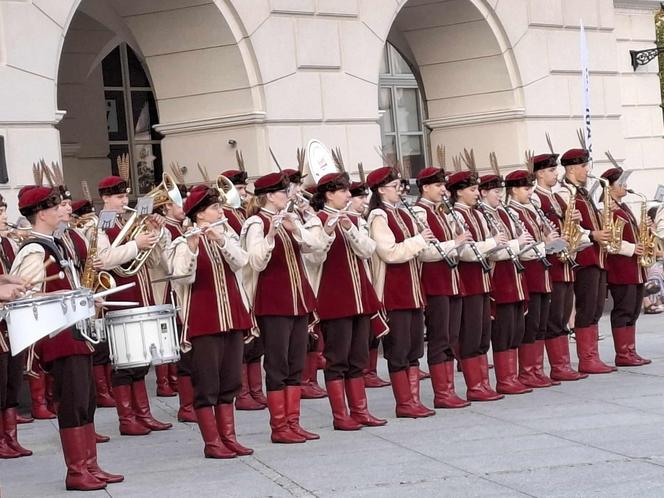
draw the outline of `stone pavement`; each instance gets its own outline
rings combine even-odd
[[[224,461],[204,459],[199,431],[195,425],[176,423],[172,430],[143,437],[120,437],[114,409],[98,409],[97,430],[112,437],[111,442],[99,446],[100,461],[106,470],[125,474],[126,481],[84,496],[148,497],[219,496],[255,497],[272,496],[398,497],[453,496],[641,496],[664,496],[664,315],[644,316],[640,321],[639,352],[655,361],[649,366],[620,371],[490,403],[475,403],[464,410],[437,410],[437,416],[422,420],[394,419],[391,388],[369,390],[370,406],[376,415],[389,418],[388,426],[349,433],[332,431],[328,400],[304,400],[302,425],[321,433],[321,440],[298,445],[274,445],[269,442],[268,412],[240,412],[237,416],[238,440],[256,450],[253,456]],[[76,496],[63,490],[64,467],[55,422],[41,421],[20,427],[20,441],[35,452],[33,457],[0,461],[0,497],[17,497]],[[177,398],[152,398],[153,412],[158,418],[175,422]],[[603,359],[613,360],[612,342],[608,336],[600,345]],[[425,403],[432,404],[430,382],[422,383]],[[608,319],[602,319],[602,331],[608,335]],[[457,385],[464,391],[461,374],[457,374]]]

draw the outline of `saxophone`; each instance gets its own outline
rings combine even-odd
[[[630,193],[637,195],[642,199],[640,220],[638,236],[637,242],[644,246],[644,252],[638,259],[639,265],[644,268],[648,268],[654,265],[656,261],[656,255],[657,243],[656,236],[648,226],[647,221],[648,216],[647,199],[645,195],[630,190],[626,190]]]
[[[562,182],[562,186],[570,191],[570,196],[561,229],[561,238],[566,239],[569,245],[568,249],[558,254],[559,260],[564,263],[576,263],[570,256],[577,251],[583,233],[578,222],[574,221],[572,217],[576,203],[577,189],[572,185],[567,185]]]
[[[609,254],[617,254],[620,250],[623,238],[623,233],[625,222],[622,218],[618,217],[614,220],[611,209],[611,205],[613,201],[610,195],[610,188],[609,181],[603,178],[587,175],[591,178],[597,179],[602,184],[604,201],[602,215],[602,230],[607,230],[611,232],[611,237],[609,241],[601,244]]]
[[[82,273],[80,279],[81,286],[87,288],[91,289],[96,292],[99,289],[106,290],[117,286],[111,274],[105,271],[98,272],[94,267],[94,260],[97,256],[98,232],[98,218],[91,227],[91,233],[87,255]]]

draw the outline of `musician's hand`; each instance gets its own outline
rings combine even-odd
[[[155,227],[156,229],[160,229],[165,226],[166,222],[166,218],[162,215],[157,213],[152,213],[154,214],[150,215],[149,220],[153,222],[156,226]]]
[[[201,235],[200,231],[199,233],[189,236],[185,239],[189,248],[192,253],[194,253],[197,251],[200,239],[200,233]],[[185,233],[186,234],[190,233],[194,228],[195,227],[188,227],[188,228]]]
[[[640,256],[644,254],[645,250],[645,248],[643,244],[641,243],[637,243],[635,246],[634,254],[638,256]]]
[[[594,241],[599,242],[607,242],[611,240],[611,231],[609,230],[597,230],[591,232]]]
[[[135,241],[139,250],[145,250],[157,244],[159,237],[157,234],[150,232],[146,233],[141,233],[135,237]]]
[[[353,224],[352,222],[346,214],[342,214],[340,218],[339,222],[344,230],[350,230]]]
[[[430,229],[431,228],[424,228],[420,233],[427,242],[432,242],[437,240],[437,239],[433,233]]]
[[[102,262],[98,257],[94,257],[93,260],[93,269],[97,271],[103,270],[103,266]]]
[[[546,235],[545,240],[546,243],[550,243],[558,239],[560,239],[560,236],[557,231],[551,231]]]
[[[0,274],[0,285],[12,284],[21,285],[25,284],[26,282],[23,278],[13,275],[6,274],[2,274],[1,276]]]
[[[508,243],[508,239],[505,234],[501,232],[501,233],[496,234],[493,238],[497,246],[504,246]]]
[[[468,231],[463,231],[455,237],[454,242],[455,240],[455,247],[457,247],[469,242],[473,240],[472,234]]]
[[[576,209],[574,209],[571,217],[574,222],[581,222],[582,220],[582,216],[580,211]]]
[[[222,246],[224,242],[224,236],[222,232],[217,230],[213,227],[205,227],[203,232],[205,235],[209,240],[219,242]]]
[[[293,213],[286,213],[284,219],[283,223],[283,227],[288,231],[295,234],[299,233],[299,218],[297,214]]]
[[[279,226],[283,223],[284,217],[284,213],[280,213],[273,216],[271,220],[270,226],[267,235],[266,233],[266,238],[271,244],[274,240]]]
[[[518,242],[520,247],[524,247],[530,244],[535,241],[534,240],[532,236],[531,236],[529,232],[525,231],[518,238]]]
[[[7,284],[0,284],[0,301],[5,302],[11,301],[20,298],[27,290],[24,284],[5,283]]]
[[[649,229],[653,229],[655,226],[654,220],[649,216],[646,216],[646,225]]]
[[[329,217],[325,223],[324,226],[324,230],[327,235],[330,236],[333,234],[337,225],[340,221],[340,216],[335,216],[333,217]]]

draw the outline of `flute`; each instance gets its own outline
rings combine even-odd
[[[526,233],[527,229],[521,220],[515,215],[510,210],[507,204],[504,204],[503,206],[506,212],[517,228],[520,229],[521,233]],[[546,269],[550,268],[552,265],[544,253],[543,255],[536,244],[531,247],[537,258],[544,267]]]
[[[485,219],[491,230],[496,233],[502,233],[502,230],[498,226],[495,219],[487,212],[484,205],[480,202],[477,207],[484,216]],[[511,260],[515,268],[518,273],[522,273],[525,269],[525,268],[519,259],[517,254],[514,253],[508,243],[504,248]]]
[[[205,227],[196,227],[191,230],[182,236],[186,239],[192,236],[200,234],[211,228],[225,224],[229,221],[225,216],[224,218],[210,224]]]
[[[442,202],[452,217],[457,226],[461,228],[464,231],[469,231],[469,229],[465,222],[459,213],[455,211],[449,199],[446,195],[442,195]],[[475,241],[472,240],[468,242],[476,258],[482,266],[482,270],[486,273],[491,272],[491,266],[487,259],[482,254],[477,246]]]

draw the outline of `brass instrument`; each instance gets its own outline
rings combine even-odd
[[[562,186],[570,191],[570,196],[561,229],[561,238],[567,240],[569,247],[566,252],[562,252],[558,254],[559,260],[564,263],[568,262],[574,266],[577,262],[570,256],[578,251],[583,232],[578,222],[574,221],[572,216],[575,209],[577,192],[576,187],[570,184],[561,183]]]
[[[6,235],[7,237],[12,239],[19,244],[20,244],[32,235],[32,226],[21,227],[16,224],[7,221],[6,225],[9,230]]]
[[[602,230],[607,230],[611,232],[611,239],[607,242],[603,242],[602,245],[609,254],[617,254],[620,250],[625,222],[622,218],[618,217],[614,220],[611,208],[612,199],[610,195],[610,188],[609,181],[601,177],[596,177],[589,175],[587,176],[597,180],[602,184],[604,201],[602,213]]]
[[[164,205],[167,203],[172,202],[182,207],[183,203],[181,195],[177,185],[172,177],[168,173],[163,173],[162,178],[162,182],[156,187],[144,196],[153,199],[153,209]],[[138,235],[146,231],[147,220],[150,214],[139,214],[137,211],[127,207],[126,209],[133,212],[116,238],[110,246],[114,248],[136,239]],[[135,258],[124,266],[120,265],[113,270],[123,277],[133,276],[137,274],[145,263],[158,242],[157,242],[147,249],[139,251]],[[164,231],[163,226],[160,233],[160,239]]]
[[[544,228],[550,233],[557,233],[557,229],[539,206],[531,200],[531,204],[535,210],[543,224]],[[576,261],[574,257],[570,252],[569,247],[567,247],[558,252],[558,256],[561,261],[565,261],[570,263],[572,269],[576,269],[579,265]]]
[[[98,227],[98,220],[92,227],[92,232],[87,253],[87,257],[85,261],[83,270],[80,279],[81,286],[87,288],[91,289],[95,292],[99,290],[106,290],[117,287],[115,281],[111,274],[105,271],[97,272],[94,266],[94,260],[97,255]]]
[[[96,226],[97,222],[97,217],[96,213],[92,212],[79,216],[73,216],[69,224],[70,228],[75,228],[81,230],[86,230],[92,226]]]
[[[642,199],[640,220],[638,236],[638,243],[642,244],[644,248],[643,254],[639,256],[638,260],[640,267],[648,268],[654,265],[656,261],[657,243],[657,237],[647,225],[648,214],[647,216],[648,206],[648,201],[645,195],[636,192],[627,188],[627,192],[638,196]]]
[[[239,209],[242,204],[242,200],[237,190],[232,182],[228,178],[221,174],[216,178],[215,186],[218,190],[221,203],[226,206],[235,209]]]

